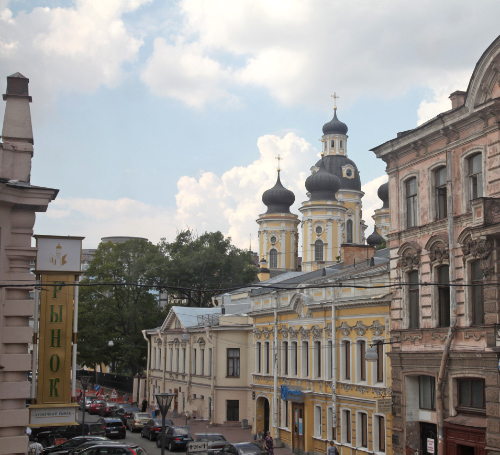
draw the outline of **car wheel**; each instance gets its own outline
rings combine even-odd
[[[174,447],[172,443],[173,442],[169,442],[168,446],[168,450],[171,452],[175,451],[174,450]]]
[[[154,437],[153,439],[153,435],[150,431],[149,436],[149,440],[152,441],[153,441]]]
[[[161,443],[160,438],[157,438],[156,440],[156,444],[157,448],[161,448]]]

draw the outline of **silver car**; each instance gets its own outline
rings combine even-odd
[[[125,427],[132,431],[136,430],[142,430],[143,426],[148,423],[152,416],[148,413],[137,412],[133,414],[126,420]]]

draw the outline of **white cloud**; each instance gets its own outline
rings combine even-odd
[[[388,181],[387,175],[382,175],[362,185],[362,190],[365,194],[362,200],[363,206],[363,216],[364,220],[368,227],[365,232],[365,236],[368,237],[373,231],[374,225],[374,221],[372,217],[374,215],[374,211],[382,207],[383,203],[378,196],[378,190],[380,186],[384,183]]]

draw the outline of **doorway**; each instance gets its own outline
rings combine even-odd
[[[433,455],[437,454],[437,426],[434,424],[420,422],[421,448],[421,453],[424,455]]]
[[[270,407],[269,400],[265,397],[260,396],[256,401],[256,433],[261,429],[264,435],[269,431],[270,419]]]
[[[474,455],[475,453],[475,449],[473,446],[457,445],[457,455]]]
[[[304,452],[304,442],[305,426],[304,411],[304,407],[303,403],[293,403],[292,406],[293,431],[292,440],[292,449],[294,453],[299,453]]]

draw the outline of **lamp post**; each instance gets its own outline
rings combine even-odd
[[[165,421],[166,415],[170,407],[172,401],[175,395],[174,393],[160,393],[154,395],[158,404],[162,417],[162,431],[161,435],[162,439],[161,444],[161,455],[165,455]]]
[[[84,436],[85,413],[86,401],[86,391],[89,383],[92,378],[91,376],[81,376],[80,379],[83,389],[83,406],[82,427],[82,436]]]

